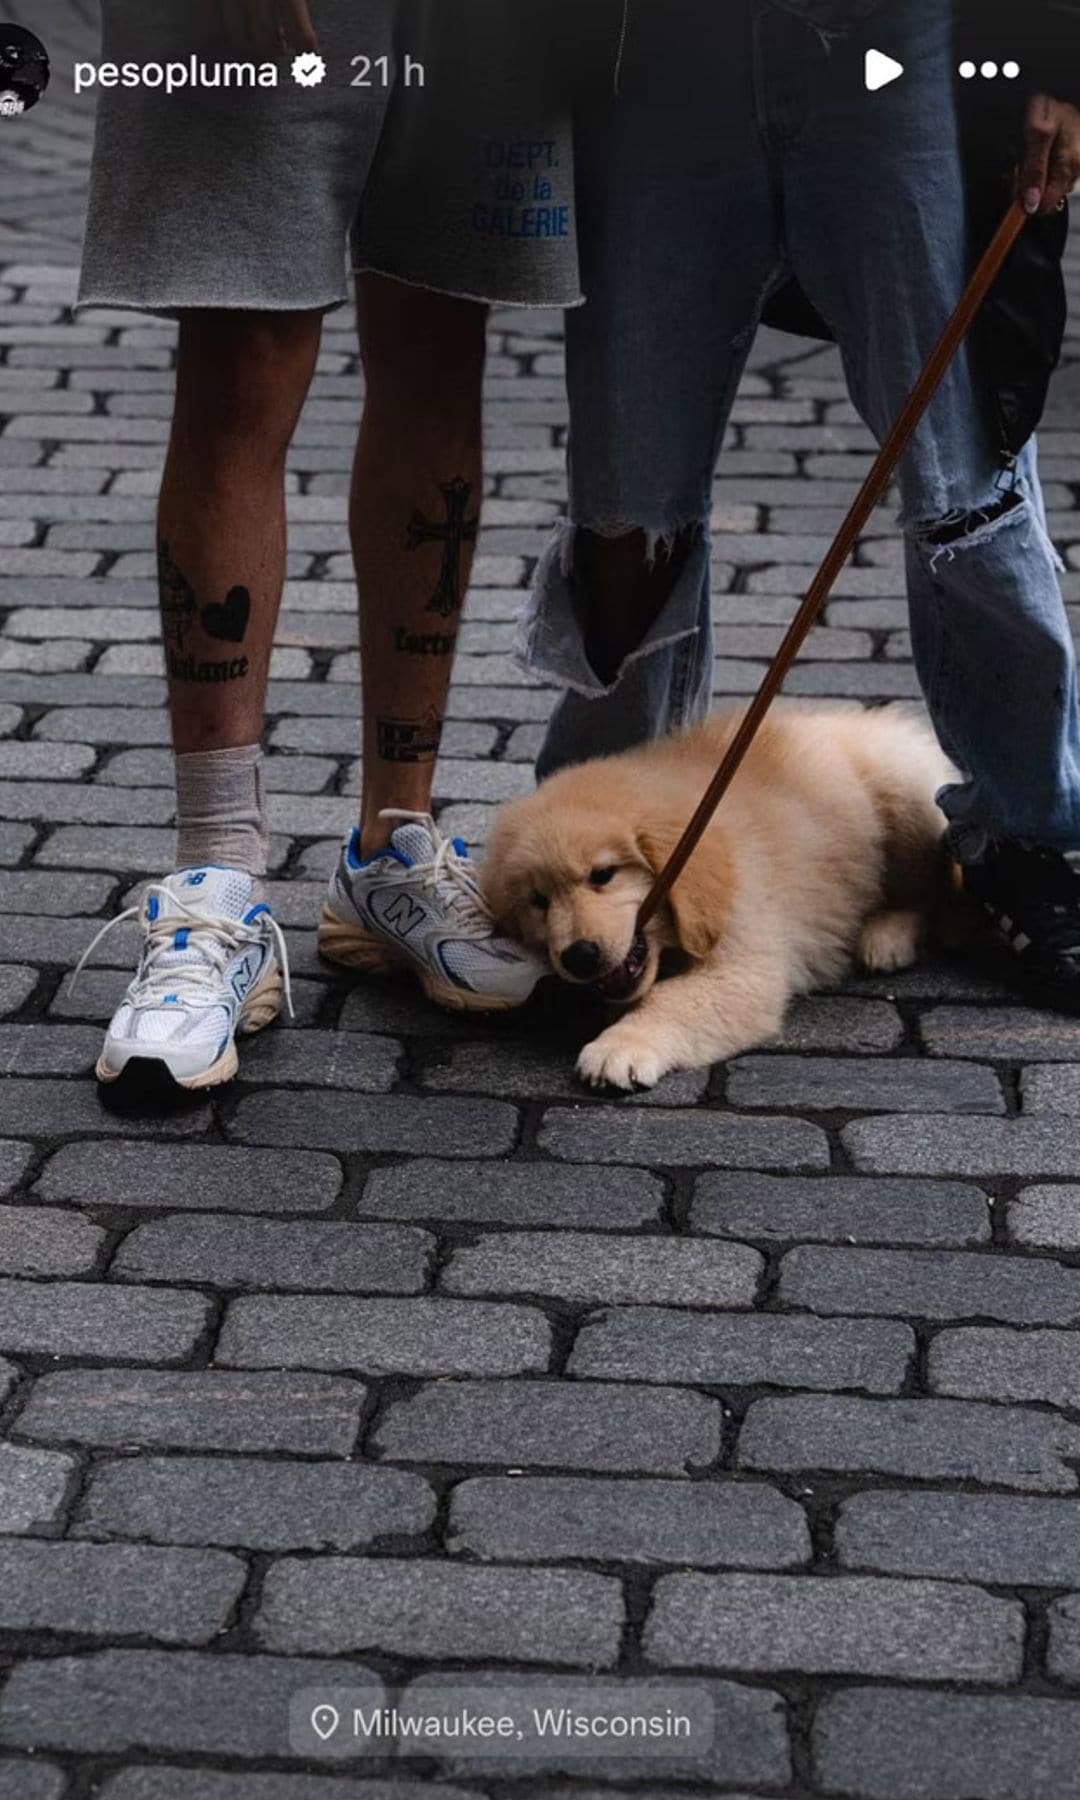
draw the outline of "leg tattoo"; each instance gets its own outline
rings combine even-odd
[[[158,550],[162,628],[168,674],[174,682],[217,683],[243,679],[249,672],[249,657],[241,655],[219,661],[204,661],[185,651],[189,634],[197,623],[206,636],[220,642],[238,646],[242,644],[250,621],[251,597],[248,589],[239,585],[231,588],[223,602],[209,601],[201,605],[191,584],[172,557],[167,541],[160,540]]]
[[[201,621],[204,632],[209,636],[219,641],[238,644],[243,641],[250,617],[251,600],[249,591],[243,585],[231,588],[223,603],[210,602],[202,607]]]
[[[435,762],[438,753],[443,721],[431,710],[421,719],[403,719],[380,717],[376,720],[378,753],[383,760],[404,763],[420,763]]]
[[[476,542],[480,515],[466,516],[472,492],[472,485],[459,476],[449,483],[440,487],[446,507],[447,517],[445,524],[437,525],[428,520],[419,511],[415,511],[407,533],[407,548],[414,550],[428,543],[441,543],[445,547],[438,586],[426,609],[447,618],[461,605],[460,578],[460,554],[464,545]]]
[[[168,651],[183,651],[187,633],[196,620],[197,604],[193,590],[182,572],[172,558],[167,540],[161,539],[158,545],[158,566],[163,637]]]
[[[416,656],[431,657],[446,657],[452,655],[456,642],[456,633],[415,633],[404,627],[398,626],[394,632],[394,648],[400,653]]]

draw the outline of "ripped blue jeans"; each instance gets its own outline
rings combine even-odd
[[[584,121],[578,138],[580,224],[587,305],[567,318],[568,381],[571,401],[570,517],[541,563],[519,646],[526,666],[563,686],[538,763],[538,773],[629,746],[702,716],[713,687],[708,548],[714,466],[764,303],[793,273],[838,340],[852,402],[879,441],[887,433],[969,275],[965,201],[955,104],[949,12],[938,0],[896,0],[883,23],[828,38],[765,0],[736,0],[708,9],[698,0],[630,0],[619,95]],[[960,855],[987,831],[1069,848],[1080,846],[1080,742],[1074,655],[1031,444],[1018,461],[1013,501],[966,351],[956,359],[901,468],[902,522],[914,661],[934,726],[963,778],[938,794]],[[598,678],[584,651],[588,599],[574,575],[576,529],[582,525],[606,537],[642,530],[660,554],[677,537],[682,550],[675,585],[648,633],[608,684]],[[865,50],[878,42],[907,66],[905,78],[870,96],[862,83]]]

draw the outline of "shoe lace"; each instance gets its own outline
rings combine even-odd
[[[129,988],[126,1001],[138,1011],[163,1005],[165,994],[180,985],[213,988],[220,982],[229,958],[244,947],[259,943],[269,931],[281,966],[285,999],[290,1018],[294,1017],[287,947],[282,929],[271,912],[261,913],[257,924],[193,912],[180,897],[162,883],[150,883],[143,897],[163,897],[171,912],[145,924],[145,945],[137,974]],[[77,963],[71,983],[72,993],[95,948],[118,926],[144,917],[144,901],[121,912],[98,931]],[[188,921],[187,951],[197,950],[202,960],[187,959],[177,964],[174,942],[178,912]],[[171,953],[168,965],[161,959]]]
[[[471,936],[490,936],[493,928],[493,917],[466,857],[456,850],[454,842],[440,833],[431,815],[402,809],[384,809],[379,816],[419,824],[425,828],[435,847],[434,857],[427,861],[414,863],[410,874],[419,878],[425,890],[452,909],[458,921]]]

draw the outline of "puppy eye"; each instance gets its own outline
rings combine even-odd
[[[617,872],[615,866],[593,868],[590,872],[589,881],[595,887],[601,887],[609,884]]]
[[[549,896],[537,891],[532,896],[531,901],[531,905],[542,912],[546,912],[550,904]]]

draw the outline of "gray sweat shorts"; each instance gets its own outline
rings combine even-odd
[[[119,66],[117,84],[100,88],[79,304],[119,306],[170,314],[189,308],[328,309],[348,298],[348,265],[443,292],[497,304],[563,307],[579,303],[569,80],[550,37],[548,0],[314,0],[312,13],[328,75],[317,87],[294,83],[288,55],[276,60],[277,85],[258,85],[234,72],[227,86],[136,85],[131,73],[175,63],[215,69],[246,60],[215,36],[213,8],[179,0],[103,0],[103,61]]]

